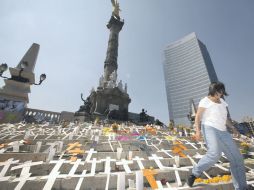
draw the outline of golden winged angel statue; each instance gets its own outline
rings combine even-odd
[[[113,15],[119,18],[120,18],[119,12],[122,11],[120,9],[119,2],[116,0],[111,0],[111,1],[113,8]]]

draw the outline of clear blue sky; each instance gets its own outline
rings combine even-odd
[[[168,114],[162,63],[164,59],[163,51],[166,45],[194,31],[201,41],[206,45],[209,52],[219,79],[225,83],[227,90],[230,95],[226,100],[229,104],[230,113],[234,119],[239,120],[244,116],[254,116],[254,73],[254,34],[254,0],[248,0],[144,0],[119,0],[122,11],[120,15],[125,20],[125,24],[120,34],[118,64],[118,78],[128,83],[128,92],[132,100],[129,107],[130,112],[140,112],[143,107],[152,115],[168,124]],[[11,67],[15,67],[32,43],[37,43],[41,46],[35,70],[35,74],[37,81],[41,73],[47,73],[47,80],[40,86],[33,86],[29,95],[30,101],[28,107],[38,109],[54,111],[77,111],[82,103],[80,99],[80,93],[88,96],[92,87],[97,87],[99,78],[103,73],[103,67],[106,54],[109,32],[106,25],[111,15],[112,8],[110,0],[17,0],[0,0],[0,7],[0,63],[5,62]],[[0,85],[4,85],[2,79]]]

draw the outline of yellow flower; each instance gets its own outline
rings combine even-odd
[[[223,175],[222,177],[222,181],[225,182],[229,182],[231,180],[231,176],[227,175]]]
[[[197,183],[200,183],[204,180],[200,178],[196,178],[198,179],[195,179],[196,184]]]

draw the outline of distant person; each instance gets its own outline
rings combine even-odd
[[[233,130],[233,133],[239,135],[239,133],[232,125],[231,120],[227,116],[227,108],[228,104],[223,100],[223,95],[227,96],[224,84],[220,82],[214,82],[210,84],[208,96],[204,97],[199,103],[194,125],[196,129],[195,137],[197,141],[201,139],[201,132],[202,132],[207,148],[207,152],[199,161],[197,165],[193,167],[192,172],[187,181],[187,183],[191,188],[195,180],[198,177],[205,171],[212,167],[220,158],[223,151],[230,163],[230,169],[235,190],[247,190],[246,176],[243,158],[231,135],[227,130],[227,127]]]

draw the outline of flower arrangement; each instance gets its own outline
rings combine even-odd
[[[113,130],[109,127],[105,127],[101,130],[103,131],[103,135],[109,135],[112,131]]]
[[[112,127],[111,125],[113,132],[117,133],[119,127],[117,123],[113,123],[115,124],[112,124]]]
[[[202,183],[209,184],[214,183],[225,182],[229,182],[231,180],[231,176],[229,175],[225,175],[221,176],[218,176],[208,179],[197,178],[195,181],[197,183]]]
[[[250,147],[250,145],[248,143],[244,142],[243,141],[240,145],[241,149],[241,153],[244,154],[248,154]]]
[[[152,135],[156,135],[157,133],[156,129],[151,126],[147,125],[145,127],[146,132],[151,134]]]

